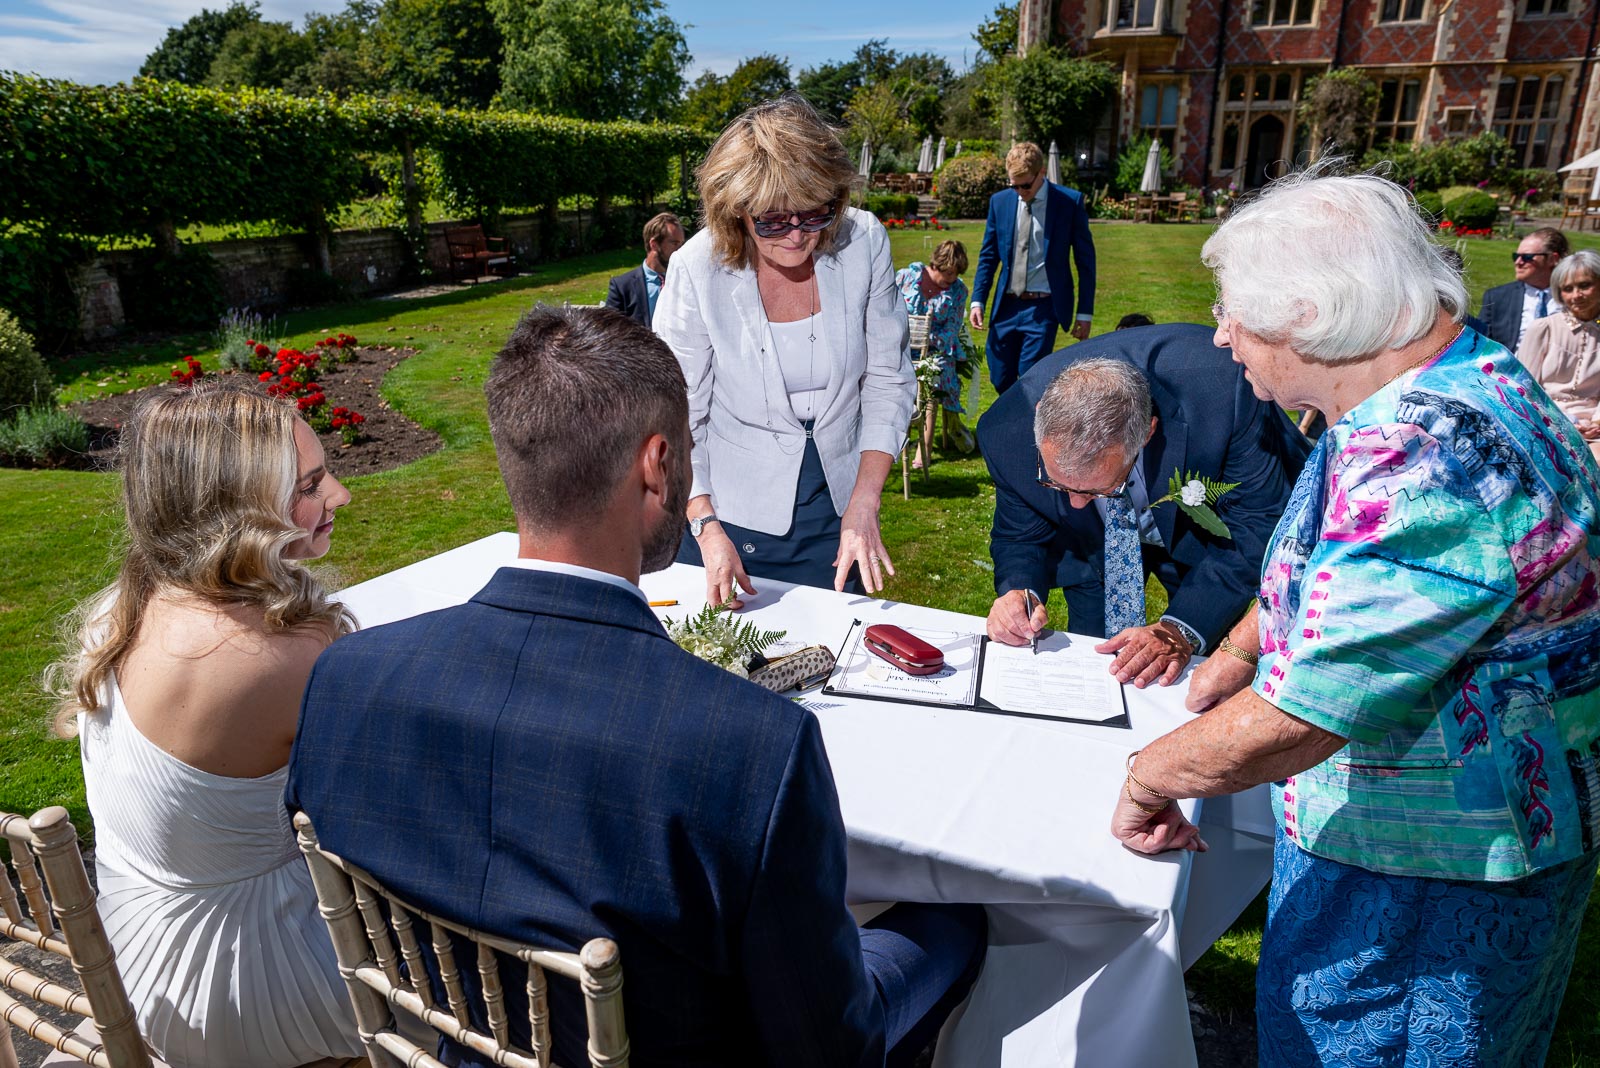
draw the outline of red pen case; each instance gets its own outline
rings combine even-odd
[[[867,627],[864,637],[867,648],[882,659],[912,675],[929,675],[939,672],[944,667],[944,656],[940,649],[897,626],[884,624]]]

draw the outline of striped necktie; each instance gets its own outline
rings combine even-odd
[[[1540,291],[1538,302],[1535,314],[1535,319],[1541,319],[1547,316],[1549,312],[1549,293],[1548,288]]]

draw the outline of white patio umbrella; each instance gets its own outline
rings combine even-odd
[[[1141,193],[1159,193],[1161,188],[1160,161],[1161,142],[1157,139],[1153,139],[1150,146],[1140,188]]]
[[[1595,150],[1557,169],[1561,172],[1595,169],[1596,173],[1590,194],[1590,198],[1600,198],[1600,150]]]
[[[918,173],[929,173],[932,169],[933,143],[931,134],[923,140],[919,157]]]
[[[946,138],[941,136],[938,143],[934,170],[937,170],[943,167],[946,157]]]
[[[870,141],[864,140],[861,149],[860,163],[858,171],[859,175],[870,178],[872,158],[871,145]]]
[[[1056,140],[1051,140],[1048,155],[1047,173],[1049,182],[1059,185],[1061,181],[1060,170],[1060,155]]]
[[[961,154],[964,141],[958,140],[956,144],[953,156],[958,156]]]

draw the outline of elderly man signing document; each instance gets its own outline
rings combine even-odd
[[[1257,606],[1229,636],[1242,655],[1216,655],[1194,673],[1189,707],[1208,712],[1132,756],[1112,831],[1135,851],[1205,847],[1170,798],[1220,795],[1270,781],[1278,826],[1273,882],[1256,983],[1261,1065],[1541,1064],[1565,986],[1600,844],[1600,563],[1600,471],[1580,435],[1506,348],[1460,325],[1467,298],[1404,190],[1381,178],[1306,175],[1279,182],[1220,226],[1202,251],[1220,286],[1216,345],[1229,347],[1261,398],[1326,412],[1330,426],[1306,464],[1267,552]]]

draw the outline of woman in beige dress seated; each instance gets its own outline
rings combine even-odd
[[[1600,265],[1600,253],[1584,248],[1560,260],[1551,274],[1551,287],[1561,301],[1562,308],[1530,324],[1519,344],[1516,355],[1550,395],[1557,405],[1576,425],[1596,457],[1600,459],[1600,424],[1596,420],[1600,399]]]
[[[281,801],[303,690],[316,657],[354,622],[300,562],[327,552],[337,510],[350,495],[327,470],[319,438],[290,406],[242,386],[204,383],[161,393],[143,406],[124,429],[120,452],[127,544],[116,581],[84,606],[78,648],[54,671],[63,699],[57,728],[78,735],[96,844],[99,909],[144,1035],[171,1067],[282,1068],[358,1056],[361,1047],[329,937]]]

